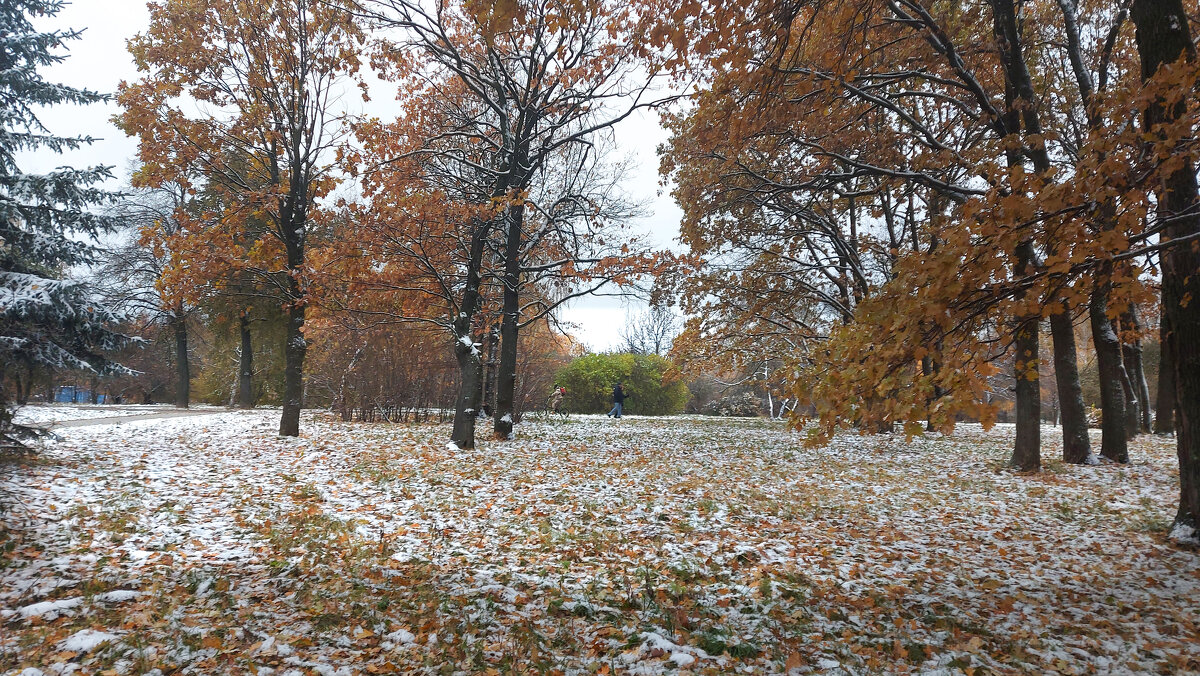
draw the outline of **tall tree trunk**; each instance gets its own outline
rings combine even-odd
[[[170,321],[175,340],[176,382],[175,404],[177,408],[188,408],[190,400],[190,369],[188,353],[188,340],[186,322],[186,317],[180,310],[176,310]]]
[[[280,221],[286,253],[286,289],[288,304],[284,351],[284,389],[279,431],[280,436],[299,436],[299,423],[304,394],[303,370],[307,347],[304,331],[306,316],[306,293],[301,283],[305,270],[308,185],[302,179],[301,173],[294,171],[289,178],[289,193],[281,200]],[[277,164],[273,164],[274,178],[278,181],[281,174]],[[291,150],[295,156],[302,156],[298,147]]]
[[[937,392],[931,394],[927,401],[927,408],[926,431],[931,432],[935,431],[935,426],[932,413],[932,403],[937,399]],[[934,371],[933,359],[931,355],[927,355],[921,359],[922,374],[927,377],[931,376]]]
[[[299,416],[303,406],[303,367],[307,346],[303,333],[305,320],[306,308],[302,301],[296,300],[289,306],[285,348],[285,363],[283,405],[279,431],[280,436],[299,436]],[[295,288],[296,297],[299,298],[299,289]],[[296,284],[293,277],[292,284]]]
[[[1175,384],[1174,380],[1175,370],[1170,358],[1170,352],[1167,348],[1169,328],[1165,317],[1160,320],[1160,332],[1159,337],[1160,350],[1158,385],[1154,427],[1154,434],[1172,434],[1175,430]]]
[[[487,385],[488,371],[487,364],[483,359],[481,353],[480,358],[479,374],[475,388],[475,394],[472,407],[477,418],[484,414],[484,407]],[[485,342],[490,343],[490,336],[485,336]],[[488,344],[488,350],[493,349]]]
[[[1107,314],[1109,293],[1111,288],[1110,278],[1111,264],[1104,264],[1096,273],[1096,280],[1089,307],[1089,318],[1097,357],[1102,416],[1102,429],[1101,456],[1113,462],[1128,463],[1128,450],[1126,428],[1126,405],[1123,383],[1124,379],[1120,341]]]
[[[493,416],[494,438],[503,440],[512,438],[519,334],[520,251],[523,225],[524,204],[518,203],[508,207],[502,314],[500,332],[500,358],[496,381],[497,387],[495,408]]]
[[[486,244],[491,228],[491,221],[474,222],[467,265],[463,296],[451,327],[455,340],[454,348],[459,370],[459,384],[451,435],[451,442],[461,449],[473,449],[475,444],[475,426],[478,413],[474,408],[482,376],[482,361],[473,330],[474,320],[480,301],[481,274]],[[502,186],[497,191],[503,195]]]
[[[1010,465],[1024,471],[1040,471],[1040,435],[1041,413],[1039,363],[1039,312],[1028,310],[1014,318],[1016,334],[1014,344],[1016,355],[1014,359],[1016,431],[1014,449]],[[1022,36],[1014,0],[990,0],[993,14],[993,32],[999,46],[1005,74],[1005,107],[1002,122],[1006,137],[1015,138],[1023,129],[1026,136],[1038,136],[1042,134],[1031,76],[1024,58]],[[1008,167],[1023,166],[1025,153],[1029,155],[1038,174],[1045,176],[1052,166],[1043,144],[1029,144],[1023,153],[1011,146],[1005,151]],[[1032,275],[1037,264],[1037,255],[1031,235],[1018,243],[1015,253],[1014,277]],[[1025,298],[1023,292],[1017,299]]]
[[[23,373],[16,371],[13,378],[15,384],[16,392],[16,405],[23,406],[27,404],[33,383],[33,378],[32,369],[26,368]],[[0,376],[0,388],[3,388],[3,378]]]
[[[487,352],[484,367],[482,394],[482,404],[489,416],[494,409],[495,405],[497,362],[497,353],[499,345],[499,326],[493,326],[487,333]]]
[[[240,345],[238,397],[239,407],[243,409],[253,408],[252,380],[253,372],[252,358],[253,360],[252,339],[250,328],[250,319],[244,310],[239,316]]]
[[[1180,465],[1181,493],[1173,534],[1182,539],[1195,539],[1200,521],[1200,348],[1200,277],[1200,250],[1193,241],[1165,249],[1162,258],[1162,303],[1164,319],[1170,328],[1166,345],[1175,371],[1177,453]],[[1162,65],[1174,62],[1185,56],[1193,63],[1197,55],[1190,33],[1188,17],[1180,0],[1134,0],[1130,13],[1136,26],[1136,40],[1141,61],[1143,79],[1150,79]],[[1160,197],[1171,217],[1160,237],[1165,242],[1200,235],[1200,192],[1197,187],[1195,166],[1185,159],[1162,183]],[[1169,107],[1160,99],[1151,101],[1146,110],[1146,128],[1153,134],[1157,125],[1178,119],[1185,111],[1184,100]]]
[[[1086,414],[1079,377],[1073,321],[1067,311],[1050,316],[1050,322],[1053,344],[1056,385],[1062,425],[1063,445],[1063,460],[1070,463],[1081,464],[1089,463],[1091,451]]]
[[[1126,346],[1122,340],[1120,350],[1122,367],[1121,372],[1121,384],[1125,402],[1125,413],[1124,422],[1126,438],[1132,439],[1138,435],[1141,403],[1132,379],[1130,365],[1127,359]],[[1121,328],[1120,324],[1113,322],[1113,329],[1120,341]]]
[[[1140,335],[1142,326],[1136,305],[1131,305],[1129,309],[1122,317],[1122,322],[1127,330],[1136,334],[1134,338],[1123,345],[1123,358],[1132,387],[1139,401],[1138,416],[1136,423],[1136,429],[1138,433],[1150,433],[1151,423],[1150,399],[1148,384],[1145,374],[1143,345]]]
[[[1039,349],[1038,320],[1037,314],[1018,318],[1014,347],[1016,354],[1014,363],[1016,424],[1014,450],[1009,465],[1021,471],[1040,471],[1040,380],[1037,369]]]

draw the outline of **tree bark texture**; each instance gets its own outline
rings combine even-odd
[[[1097,278],[1089,306],[1089,317],[1095,349],[1097,354],[1098,373],[1102,413],[1102,429],[1101,456],[1113,462],[1128,463],[1128,449],[1126,429],[1126,407],[1122,358],[1120,342],[1107,315],[1108,301],[1111,285],[1108,275],[1111,271],[1111,265],[1105,264],[1096,272]]]
[[[934,371],[933,359],[931,355],[927,355],[921,359],[921,366],[923,375],[927,377],[931,376]],[[927,415],[926,426],[926,431],[931,432],[935,431],[935,427],[931,413]],[[938,395],[935,392],[928,400],[929,408],[932,409],[932,404]]]
[[[1040,379],[1038,374],[1039,346],[1038,326],[1040,313],[1030,311],[1013,318],[1015,327],[1014,359],[1016,434],[1013,454],[1010,465],[1022,471],[1040,471],[1040,426],[1041,422]],[[1022,37],[1014,0],[991,0],[993,16],[993,31],[999,46],[1005,74],[1005,107],[1002,121],[1005,135],[1009,137],[1020,135],[1023,129],[1026,136],[1042,135],[1032,80],[1024,58]],[[1032,239],[1025,239],[1016,246],[1014,276],[1019,277],[1031,274],[1037,264],[1037,256]],[[1048,155],[1042,145],[1030,145],[1026,150],[1038,174],[1045,174],[1051,167]],[[1010,148],[1006,153],[1007,164],[1011,167],[1023,165],[1025,153]]]
[[[245,409],[253,408],[252,378],[253,374],[253,362],[252,337],[250,329],[250,319],[244,311],[239,317],[240,341],[239,370],[238,401],[240,408]]]
[[[1040,383],[1036,364],[1039,352],[1038,317],[1023,317],[1016,330],[1015,348],[1016,356],[1014,363],[1015,392],[1016,436],[1010,466],[1022,471],[1040,471]]]
[[[1150,433],[1151,425],[1150,394],[1144,368],[1144,352],[1140,333],[1143,327],[1136,306],[1131,306],[1127,312],[1122,316],[1122,322],[1126,330],[1133,332],[1138,336],[1123,344],[1123,358],[1133,389],[1137,396],[1139,403],[1136,425],[1137,433]]]
[[[506,220],[505,271],[504,277],[502,315],[500,331],[500,358],[496,382],[497,386],[493,425],[495,439],[505,440],[512,438],[517,368],[520,310],[519,301],[521,266],[520,251],[524,221],[524,205],[519,203],[509,207]]]
[[[475,426],[478,413],[473,409],[482,383],[482,362],[478,349],[473,345],[468,345],[460,339],[456,341],[454,349],[460,376],[460,383],[452,429],[451,441],[461,449],[473,449],[475,442]]]
[[[1068,463],[1083,464],[1088,463],[1092,455],[1088,433],[1086,413],[1079,376],[1073,321],[1068,313],[1064,312],[1050,316],[1056,384],[1062,425],[1063,445],[1063,460]]]
[[[303,332],[306,308],[300,301],[295,301],[288,311],[285,351],[285,377],[283,403],[279,435],[284,436],[299,436],[299,416],[303,406],[303,366],[307,347]]]
[[[1200,346],[1200,251],[1200,242],[1193,239],[1167,248],[1162,255],[1162,304],[1164,318],[1170,329],[1166,346],[1175,371],[1177,453],[1180,465],[1180,502],[1173,533],[1179,537],[1194,539],[1200,520]],[[1185,56],[1194,63],[1196,54],[1189,28],[1188,17],[1180,0],[1135,0],[1130,11],[1136,27],[1136,40],[1141,61],[1143,79],[1150,79],[1162,65],[1172,63]],[[1200,200],[1194,164],[1187,160],[1162,181],[1160,197],[1171,219],[1160,236],[1164,243],[1200,236],[1200,214],[1197,209]],[[1169,108],[1161,100],[1151,102],[1146,109],[1146,127],[1154,135],[1157,125],[1178,119],[1184,112],[1183,101]]]
[[[1175,430],[1175,397],[1174,366],[1170,358],[1170,352],[1167,348],[1169,327],[1164,317],[1160,322],[1160,352],[1157,399],[1155,413],[1154,434],[1172,434]]]
[[[474,223],[466,269],[464,289],[458,312],[451,325],[455,341],[454,349],[459,369],[459,385],[452,428],[451,441],[461,449],[473,449],[475,444],[475,426],[478,413],[474,408],[483,375],[481,354],[474,338],[473,325],[480,301],[481,274],[486,244],[491,227],[491,221]]]
[[[481,410],[490,415],[495,406],[497,362],[497,355],[499,344],[499,325],[494,325],[488,332],[486,338],[487,351],[484,366],[481,400]]]
[[[1125,345],[1122,341],[1120,349],[1122,366],[1121,373],[1121,384],[1125,402],[1125,416],[1124,421],[1126,437],[1132,439],[1138,436],[1141,404],[1137,391],[1134,386],[1129,359]],[[1120,330],[1119,325],[1114,324],[1113,329],[1120,341]]]
[[[190,400],[190,368],[188,352],[188,339],[186,321],[186,316],[178,312],[173,314],[170,321],[175,341],[176,379],[175,406],[179,408],[188,408]]]

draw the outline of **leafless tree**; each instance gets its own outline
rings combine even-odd
[[[620,335],[626,351],[633,354],[652,354],[660,356],[666,356],[680,330],[680,322],[671,308],[662,304],[653,304],[646,310],[627,317],[626,324]]]

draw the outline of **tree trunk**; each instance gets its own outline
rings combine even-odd
[[[1135,333],[1136,337],[1123,345],[1123,359],[1131,382],[1132,388],[1139,401],[1138,416],[1136,422],[1136,429],[1138,433],[1150,433],[1151,426],[1150,395],[1144,368],[1144,355],[1141,337],[1142,324],[1135,305],[1131,305],[1129,309],[1122,317],[1122,321],[1127,330]]]
[[[1174,417],[1175,413],[1175,399],[1174,366],[1170,358],[1170,352],[1167,348],[1169,328],[1164,317],[1160,322],[1160,355],[1157,397],[1154,426],[1154,434],[1173,434],[1175,429]]]
[[[1120,349],[1122,367],[1120,372],[1122,390],[1125,401],[1125,415],[1124,420],[1125,432],[1127,439],[1134,439],[1139,433],[1139,414],[1141,403],[1134,387],[1129,363],[1126,354],[1126,345],[1122,341]],[[1119,325],[1114,323],[1113,329],[1120,341],[1120,330]]]
[[[175,340],[176,378],[175,407],[188,409],[190,400],[190,369],[188,353],[188,340],[186,322],[186,317],[179,310],[172,315],[170,322]]]
[[[468,345],[471,340],[468,336],[466,341],[461,339],[455,341],[455,354],[459,369],[460,380],[459,391],[456,400],[455,414],[452,429],[451,440],[459,449],[473,449],[475,442],[475,428],[477,412],[473,409],[480,389],[482,377],[482,362],[478,349],[474,344]]]
[[[1107,315],[1108,300],[1111,283],[1108,276],[1111,271],[1111,265],[1105,264],[1096,272],[1097,278],[1089,306],[1089,318],[1097,357],[1102,416],[1102,437],[1101,456],[1113,462],[1128,463],[1128,451],[1126,429],[1126,408],[1123,382],[1124,378],[1120,342]]]
[[[932,406],[933,402],[937,397],[936,391],[933,395],[932,393],[927,401],[926,431],[931,432],[935,431],[935,426],[932,414]],[[922,374],[927,377],[930,377],[934,371],[933,359],[931,355],[927,355],[921,359]]]
[[[1050,322],[1053,344],[1055,374],[1059,408],[1061,417],[1063,441],[1063,460],[1069,463],[1084,464],[1090,461],[1091,453],[1086,414],[1079,377],[1074,328],[1070,315],[1065,312],[1050,316]]]
[[[13,379],[15,384],[17,405],[22,406],[27,404],[33,384],[33,377],[31,369],[25,369],[25,373],[14,373]],[[0,376],[0,389],[3,389],[3,378]],[[2,401],[2,395],[0,395],[0,401]]]
[[[1039,363],[1039,328],[1040,312],[1027,311],[1013,318],[1015,330],[1014,348],[1016,353],[1014,362],[1016,425],[1014,449],[1010,466],[1023,471],[1040,471],[1040,437],[1041,413]],[[1002,121],[1005,137],[1014,138],[1023,130],[1027,136],[1042,135],[1031,76],[1023,55],[1022,34],[1014,0],[991,0],[993,15],[993,32],[999,46],[1005,74],[1005,107]],[[1014,278],[1033,274],[1037,263],[1037,257],[1032,238],[1018,242],[1015,252]],[[1034,144],[1026,149],[1038,174],[1045,175],[1051,167],[1050,159],[1043,146]],[[1024,154],[1011,145],[1004,151],[1009,168],[1024,165]],[[1025,298],[1023,292],[1017,299]]]
[[[486,362],[484,362],[481,353],[480,357],[479,374],[475,388],[475,393],[471,406],[473,409],[476,417],[483,415],[487,384],[487,379],[488,375]],[[491,342],[486,337],[484,341]]]
[[[1016,357],[1014,362],[1016,435],[1010,466],[1022,471],[1040,471],[1040,379],[1037,372],[1037,363],[1039,351],[1038,318],[1026,316],[1021,319],[1016,331],[1015,345]]]
[[[493,430],[496,439],[504,440],[512,438],[516,384],[519,330],[520,252],[523,225],[524,205],[519,203],[508,208],[502,315],[500,331],[500,358],[496,382],[497,386],[495,408],[493,415]]]
[[[482,362],[472,328],[480,300],[481,274],[486,242],[491,229],[491,221],[475,222],[466,267],[465,283],[461,302],[451,326],[455,340],[455,353],[459,368],[459,385],[451,436],[451,442],[461,449],[473,449],[475,444],[475,425],[478,412],[472,408],[482,380]]]
[[[244,310],[240,315],[239,322],[241,345],[239,364],[238,401],[239,407],[243,409],[253,409],[252,379],[253,373],[253,363],[252,338],[250,328],[250,319]]]
[[[491,415],[495,405],[497,362],[497,352],[499,340],[499,326],[493,326],[488,332],[486,338],[487,351],[482,380],[480,410],[481,414]]]
[[[299,436],[299,416],[303,406],[303,366],[307,347],[303,332],[306,310],[303,303],[298,300],[292,303],[288,311],[285,351],[285,377],[283,405],[279,431],[280,436]]]
[[[1166,345],[1175,373],[1177,453],[1180,465],[1181,493],[1173,534],[1182,539],[1195,539],[1200,519],[1200,348],[1200,277],[1200,250],[1193,241],[1165,249],[1162,256],[1162,298],[1163,316],[1170,329]],[[1131,8],[1144,80],[1152,77],[1162,65],[1175,62],[1185,55],[1194,62],[1196,55],[1189,28],[1188,17],[1180,0],[1135,0]],[[1172,219],[1160,235],[1163,243],[1200,235],[1200,215],[1197,211],[1200,193],[1197,188],[1195,166],[1184,158],[1177,169],[1163,178],[1160,197]],[[1174,121],[1184,114],[1184,100],[1168,108],[1161,99],[1151,101],[1146,110],[1146,128],[1155,134],[1157,124]]]

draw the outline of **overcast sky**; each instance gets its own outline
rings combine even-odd
[[[39,27],[86,29],[80,39],[70,44],[69,59],[43,72],[48,80],[109,93],[115,92],[119,81],[136,78],[136,72],[124,43],[145,28],[149,19],[144,0],[78,0],[67,5],[54,20],[40,22]],[[112,125],[110,119],[117,111],[115,104],[81,107],[61,106],[42,110],[41,119],[55,134],[92,136],[100,140],[86,149],[63,156],[45,152],[21,158],[26,171],[45,171],[60,166],[112,165],[121,180],[126,180],[136,152],[136,143]],[[656,147],[667,138],[655,113],[637,115],[618,126],[616,136],[621,152],[633,158],[634,171],[625,187],[634,198],[647,202],[649,215],[635,224],[636,229],[650,236],[656,247],[670,247],[678,234],[680,210],[660,188],[657,167]],[[643,310],[641,303],[613,298],[597,298],[577,301],[561,315],[561,319],[576,327],[573,334],[594,351],[617,347],[626,315]],[[392,93],[373,94],[376,100],[391,100]]]

